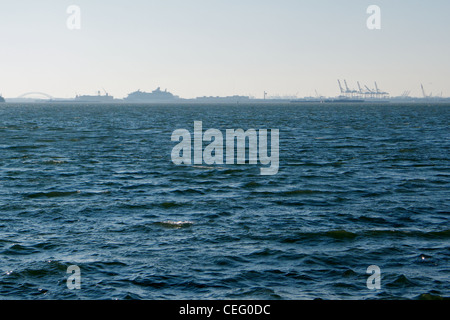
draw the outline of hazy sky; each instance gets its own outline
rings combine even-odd
[[[93,94],[104,88],[112,95],[121,98],[138,89],[149,92],[159,86],[185,98],[209,95],[250,95],[261,99],[265,90],[270,95],[314,96],[316,89],[321,95],[335,96],[339,94],[337,79],[346,79],[353,88],[358,80],[372,88],[376,80],[381,88],[396,96],[409,89],[414,96],[421,95],[420,84],[423,83],[428,93],[450,95],[450,0],[419,1],[415,0],[341,0],[147,0],[0,0],[0,92],[6,97],[12,98],[31,91],[45,92],[57,97],[72,97],[76,94]],[[366,27],[367,7],[373,4],[381,6],[382,30],[370,30]],[[66,11],[69,5],[78,5],[81,9],[81,30],[69,30],[65,24],[69,16]]]

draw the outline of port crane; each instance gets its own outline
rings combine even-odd
[[[338,82],[341,94],[345,94],[346,93],[343,88],[339,79],[338,78]]]
[[[424,88],[423,84],[421,84],[421,88],[422,92],[424,98],[430,98],[432,97],[432,93],[429,94],[431,95],[427,95]]]
[[[372,99],[376,93],[365,85],[365,87],[367,91],[366,95],[367,93]]]
[[[384,96],[388,95],[388,93],[380,90],[378,87],[377,82],[375,82],[376,94],[380,96]]]
[[[359,80],[357,83],[359,91],[360,94],[364,94],[364,91],[363,93]]]
[[[342,84],[340,80],[338,80],[339,87],[341,94],[347,97],[352,97],[352,98],[356,96],[358,97],[375,98],[380,98],[389,96],[389,93],[381,90],[378,86],[377,82],[375,82],[375,89],[371,89],[366,85],[363,87],[359,81],[357,81],[357,85],[358,89],[357,90],[353,89],[350,89],[346,80],[343,80],[344,86]]]
[[[404,91],[401,96],[401,97],[406,98],[408,98],[410,95],[411,91],[409,90]]]
[[[347,82],[345,79],[344,82],[346,89],[346,93],[351,95],[353,98],[353,95],[359,93],[355,90],[350,90],[347,84]]]

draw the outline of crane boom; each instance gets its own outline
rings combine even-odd
[[[371,93],[373,93],[373,91],[366,86],[364,87]]]
[[[421,88],[424,99],[425,98],[429,97],[427,96],[425,90],[423,86],[423,84],[421,84]]]
[[[357,85],[358,83],[359,93],[363,93],[362,89],[359,82],[358,80]]]
[[[350,92],[349,88],[345,79],[344,82],[346,89],[347,92]]]
[[[339,79],[338,78],[338,82],[341,93],[343,94],[344,92],[343,88]]]

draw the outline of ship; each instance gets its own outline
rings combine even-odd
[[[92,95],[94,96],[86,95],[80,95],[82,96],[77,95],[74,100],[74,102],[94,103],[99,103],[112,102],[114,99],[114,97],[105,92],[105,95],[101,95],[100,91],[98,91],[98,95]]]
[[[179,97],[174,95],[166,90],[164,91],[163,92],[159,86],[158,88],[150,93],[141,91],[139,90],[129,94],[125,99],[124,97],[124,101],[129,102],[145,103],[148,102],[174,102],[180,99],[179,98]]]
[[[5,99],[0,95],[0,103],[5,103]]]
[[[363,103],[366,101],[362,99],[358,99],[343,97],[339,97],[336,99],[325,99],[324,102],[327,103]]]

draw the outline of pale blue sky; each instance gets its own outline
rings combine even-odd
[[[108,0],[13,0],[0,0],[0,93],[11,98],[30,91],[42,91],[58,97],[72,97],[76,94],[93,94],[104,87],[110,94],[120,98],[137,89],[150,91],[159,86],[185,98],[207,95],[251,95],[261,99],[265,90],[271,95],[291,95],[306,96],[315,95],[315,90],[324,95],[338,96],[337,79],[345,79],[355,88],[357,80],[372,87],[375,80],[382,89],[397,95],[408,89],[415,97],[421,94],[420,83],[424,84],[428,92],[450,96],[450,18],[450,0],[419,1],[409,0],[388,0],[376,1],[354,0],[276,0]],[[367,8],[372,3],[382,8],[382,30],[367,30]],[[81,9],[81,30],[67,30],[66,23],[68,16],[66,10],[69,5],[78,5]]]

